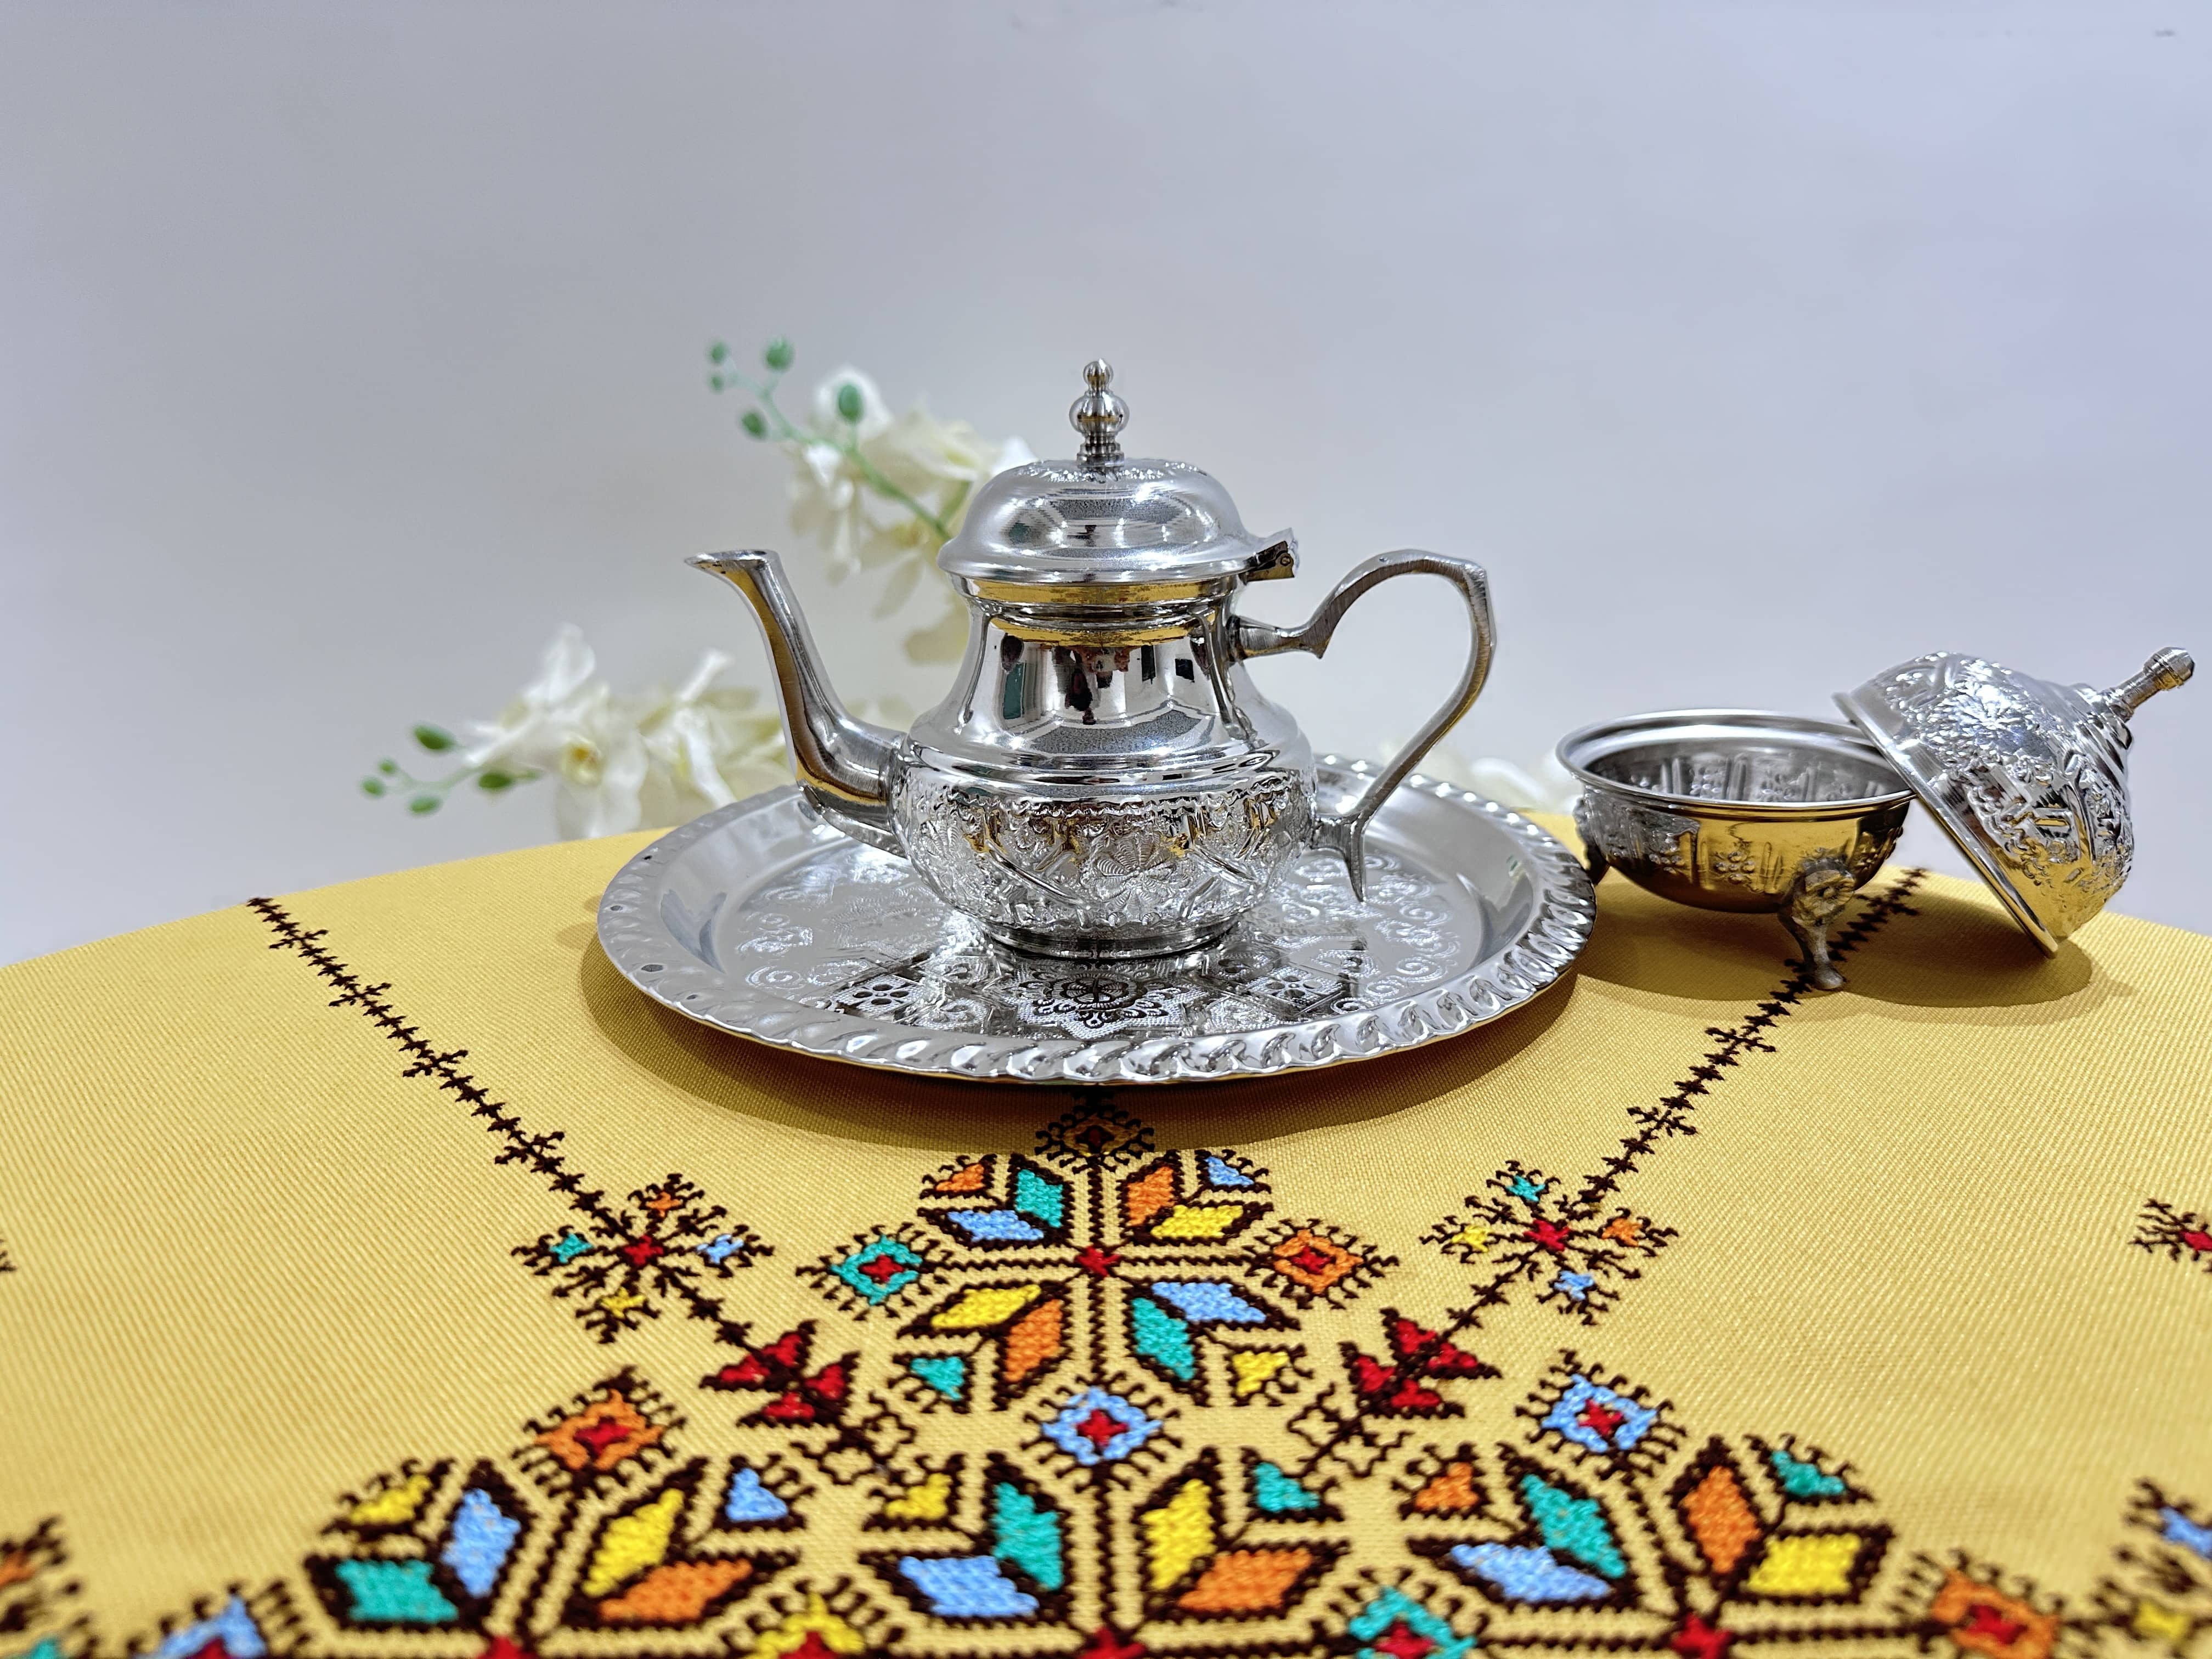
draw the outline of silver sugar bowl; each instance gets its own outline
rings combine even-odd
[[[1700,908],[1777,914],[1802,947],[1808,976],[1820,988],[1837,989],[1844,982],[1829,959],[1828,927],[1893,851],[1914,797],[1875,744],[1849,726],[1779,714],[1719,710],[1645,714],[1584,727],[1561,740],[1558,757],[1585,787],[1574,813],[1594,883],[1612,868],[1660,896]]]
[[[1291,536],[1249,534],[1221,484],[1180,461],[1125,459],[1118,437],[1128,416],[1105,362],[1091,362],[1069,417],[1082,439],[1076,458],[1010,468],[980,488],[938,562],[970,607],[969,645],[947,697],[902,733],[855,720],[833,691],[775,553],[759,550],[699,556],[690,562],[728,580],[750,602],[765,635],[799,784],[826,819],[869,845],[904,856],[939,896],[1006,945],[1061,957],[1133,957],[1193,950],[1226,934],[1294,853],[1319,846],[1343,857],[1355,896],[1364,896],[1364,830],[1378,808],[1478,696],[1491,661],[1494,632],[1484,570],[1459,557],[1407,550],[1373,557],[1348,574],[1302,626],[1285,629],[1236,614],[1246,583],[1292,576],[1297,550]],[[1410,744],[1341,811],[1317,805],[1313,752],[1291,717],[1261,695],[1244,668],[1249,659],[1294,650],[1322,656],[1346,609],[1376,583],[1409,573],[1440,575],[1454,585],[1469,613],[1473,645],[1460,683]]]
[[[1780,714],[1696,711],[1638,716],[1583,728],[1561,741],[1559,757],[1585,785],[1575,811],[1594,881],[1612,866],[1651,891],[1698,908],[1776,912],[1801,945],[1808,980],[1824,990],[1841,988],[1826,942],[1832,923],[1893,850],[1912,799],[1925,804],[2020,926],[2046,953],[2101,909],[2127,879],[2135,842],[2126,774],[2131,716],[2153,694],[2184,684],[2194,672],[2190,653],[2172,647],[2153,654],[2142,671],[2109,690],[2039,680],[1976,657],[1936,652],[1897,666],[1836,699],[1852,726]]]

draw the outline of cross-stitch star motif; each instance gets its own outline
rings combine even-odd
[[[629,1194],[629,1207],[603,1215],[580,1215],[575,1223],[514,1250],[537,1275],[554,1280],[553,1295],[580,1301],[579,1316],[603,1343],[614,1341],[617,1332],[659,1316],[659,1297],[674,1297],[694,1316],[720,1321],[720,1304],[704,1287],[774,1250],[744,1227],[730,1223],[722,1206],[705,1203],[702,1191],[678,1173]]]
[[[1638,1263],[1656,1255],[1676,1234],[1646,1218],[1568,1190],[1565,1183],[1514,1161],[1490,1179],[1487,1191],[1464,1199],[1468,1213],[1449,1215],[1423,1236],[1423,1241],[1482,1271],[1479,1288],[1489,1305],[1502,1305],[1508,1286],[1516,1282],[1537,1285],[1540,1299],[1589,1325],[1620,1298],[1620,1284],[1641,1277]]]
[[[1110,1107],[1079,1107],[1039,1133],[1036,1155],[983,1153],[954,1162],[923,1184],[918,1220],[870,1231],[802,1273],[854,1316],[904,1316],[898,1332],[912,1344],[895,1356],[915,1398],[931,1408],[1002,1409],[1024,1399],[1060,1370],[1097,1377],[1123,1352],[1161,1383],[1195,1402],[1257,1401],[1291,1384],[1305,1349],[1295,1338],[1303,1308],[1347,1301],[1395,1261],[1326,1222],[1277,1218],[1267,1172],[1228,1150],[1153,1153],[1149,1132]]]

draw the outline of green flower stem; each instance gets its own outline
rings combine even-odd
[[[500,793],[513,787],[535,781],[544,775],[538,769],[511,770],[496,766],[464,767],[441,778],[418,780],[393,761],[387,758],[362,781],[362,791],[374,798],[392,795],[405,798],[409,811],[422,815],[438,811],[452,791],[474,780],[487,793]]]
[[[861,451],[855,437],[827,435],[795,427],[776,403],[775,393],[781,375],[775,375],[757,385],[742,375],[725,370],[722,377],[750,392],[773,422],[770,435],[777,441],[803,444],[826,442],[856,465],[866,483],[879,495],[902,506],[933,531],[941,544],[953,535],[945,517],[934,513],[908,492],[884,477]],[[967,488],[963,483],[961,495],[950,511],[957,511]]]

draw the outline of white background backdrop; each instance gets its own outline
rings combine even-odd
[[[0,27],[0,960],[268,893],[544,839],[550,805],[529,792],[415,820],[354,786],[415,720],[495,713],[562,620],[583,623],[617,684],[678,677],[708,642],[761,661],[739,601],[676,562],[704,548],[789,542],[782,469],[702,387],[704,342],[790,334],[808,374],[854,362],[888,393],[1062,453],[1078,364],[1106,354],[1134,411],[1130,443],[1215,471],[1256,527],[1297,526],[1307,574],[1254,601],[1287,617],[1362,556],[1404,544],[1472,552],[1491,566],[1504,643],[1461,748],[1529,761],[1571,725],[1650,707],[1741,703],[1826,714],[1830,693],[1927,648],[1966,648],[2054,678],[2114,680],[2169,641],[2211,653],[2212,16],[2182,0],[2022,3],[1307,3],[1301,0],[1056,3],[228,4],[8,0]],[[1261,669],[1320,743],[1358,752],[1406,732],[1455,671],[1461,626],[1412,582],[1356,611],[1328,661]],[[2212,678],[2144,712],[2134,775],[2143,850],[2120,909],[2211,930]],[[879,684],[889,634],[817,616],[846,678]],[[1907,851],[1959,867],[1924,824]]]

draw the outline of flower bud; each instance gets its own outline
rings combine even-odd
[[[764,439],[768,433],[768,422],[758,410],[747,410],[739,422],[743,428],[748,434],[756,439]]]
[[[838,386],[835,404],[840,416],[848,422],[858,422],[863,412],[864,405],[862,395],[859,387],[848,381]]]
[[[441,803],[438,797],[424,794],[416,796],[408,802],[408,809],[410,813],[422,815],[434,812],[439,809]]]
[[[493,793],[502,791],[511,787],[516,781],[512,775],[493,768],[482,773],[477,778],[477,787],[484,791]]]
[[[450,733],[437,726],[425,723],[416,726],[413,729],[414,738],[424,750],[433,752],[440,752],[452,749],[455,744],[455,739]]]
[[[362,779],[360,786],[363,793],[373,798],[382,796],[386,792],[386,786],[380,778],[371,776]]]
[[[710,362],[720,365],[726,362],[730,354],[730,349],[726,343],[717,340],[710,345],[708,353]]]
[[[768,368],[774,372],[780,373],[788,368],[793,359],[793,349],[787,338],[779,336],[770,339],[763,350],[763,360]]]

